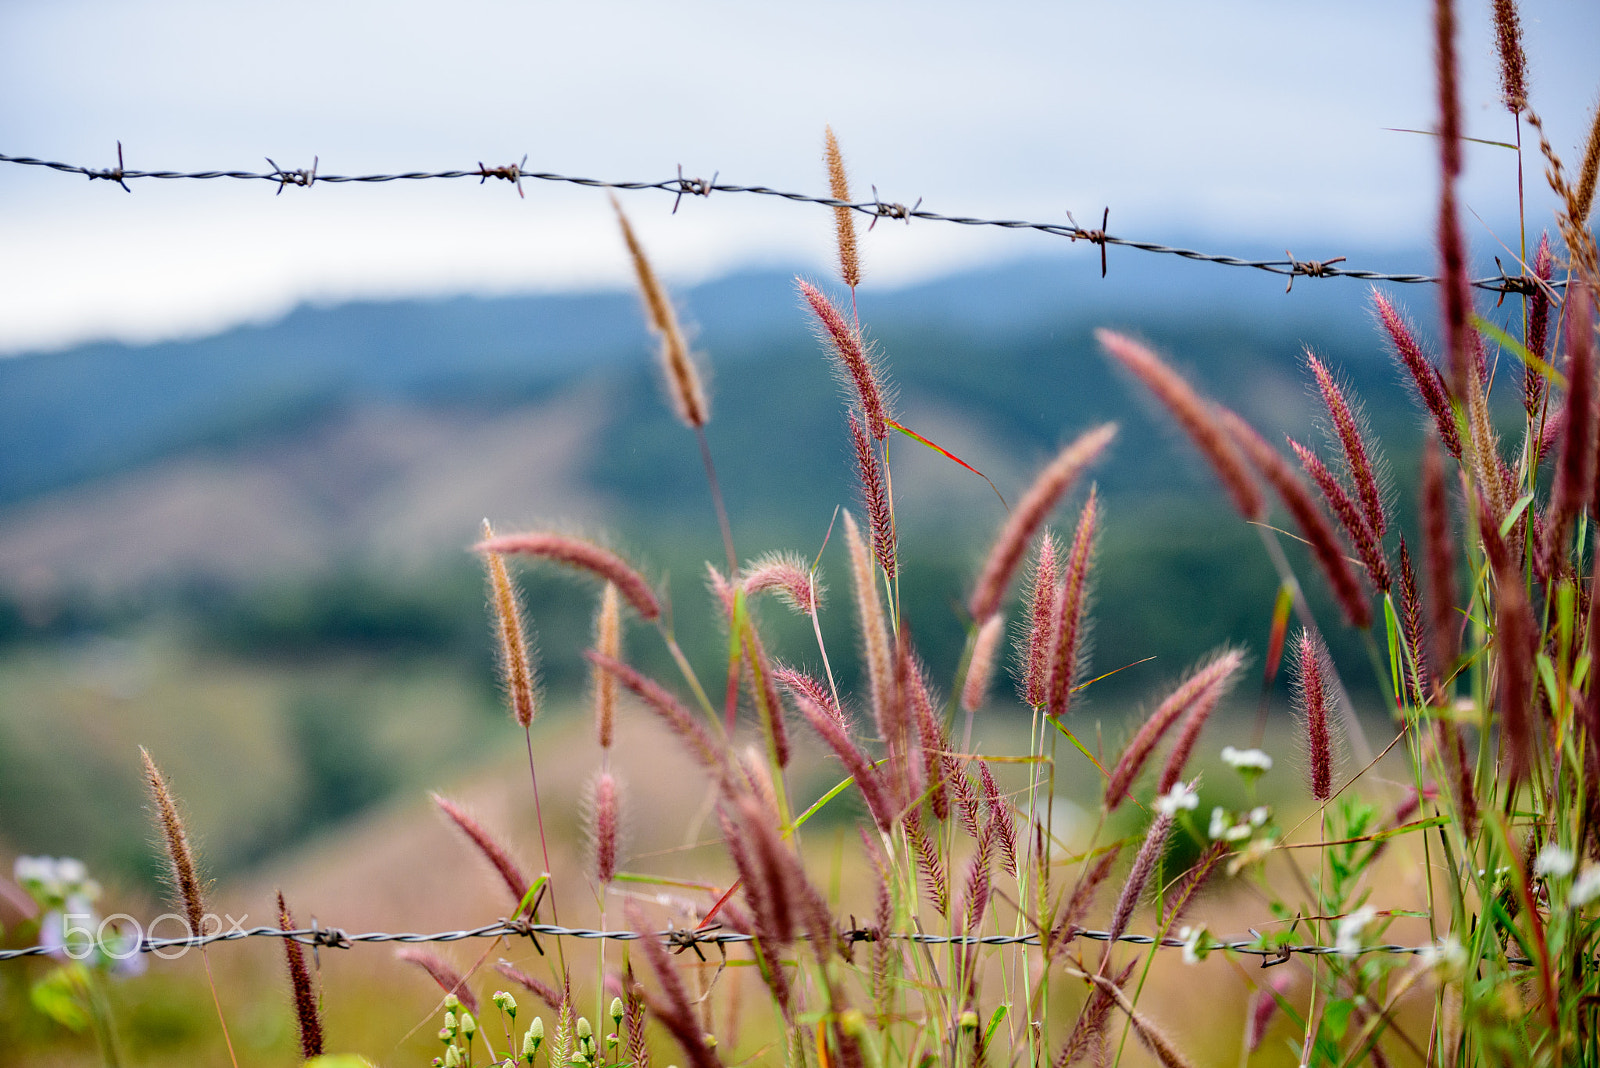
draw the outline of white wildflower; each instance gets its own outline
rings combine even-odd
[[[1221,754],[1223,761],[1242,773],[1260,774],[1270,770],[1274,764],[1271,756],[1259,749],[1240,750],[1232,746],[1225,746]]]
[[[1179,937],[1182,941],[1182,958],[1185,964],[1195,964],[1205,959],[1210,951],[1209,933],[1204,924],[1193,927],[1186,925],[1179,931]]]
[[[1447,976],[1458,973],[1465,967],[1467,959],[1466,951],[1454,935],[1447,935],[1431,945],[1423,948],[1416,956],[1419,962],[1426,967],[1432,968]]]
[[[1156,802],[1157,810],[1163,815],[1172,816],[1181,810],[1193,810],[1197,808],[1199,801],[1197,793],[1188,785],[1180,782],[1174,785],[1168,793],[1158,798]]]
[[[1370,906],[1363,906],[1338,919],[1335,928],[1335,945],[1338,952],[1346,956],[1356,956],[1362,951],[1360,937],[1365,927],[1376,918],[1376,910]]]
[[[1591,864],[1584,867],[1574,881],[1568,895],[1568,902],[1572,907],[1581,908],[1600,896],[1600,865]]]
[[[1231,824],[1229,813],[1222,807],[1214,807],[1211,814],[1208,832],[1208,837],[1213,840],[1222,840]]]
[[[1535,858],[1534,865],[1534,876],[1539,877],[1548,877],[1565,878],[1573,872],[1575,865],[1575,857],[1572,852],[1564,849],[1555,843],[1551,843],[1542,848]]]
[[[1266,806],[1258,806],[1249,812],[1249,822],[1252,827],[1259,827],[1264,826],[1270,817],[1270,809]]]

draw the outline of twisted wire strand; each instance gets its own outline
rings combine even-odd
[[[349,933],[340,928],[317,926],[286,931],[273,926],[239,927],[206,935],[166,938],[142,938],[136,950],[143,953],[192,948],[259,937],[286,938],[313,947],[350,948],[357,943],[441,943],[480,938],[521,937],[569,937],[584,940],[632,941],[648,936],[633,930],[599,930],[503,919],[474,928],[432,933],[387,932]],[[1257,936],[1249,939],[1213,940],[1198,947],[1208,952],[1228,952],[1263,957],[1263,967],[1283,962],[1295,955],[1343,955],[1349,957],[1367,954],[1416,955],[1437,951],[1437,946],[1371,945],[1355,949],[1311,944],[1265,947]],[[756,940],[752,934],[723,930],[671,928],[648,935],[680,950],[697,946],[745,943]],[[882,937],[914,943],[997,946],[1041,944],[1037,934],[969,936],[895,932]],[[1114,940],[1121,943],[1179,949],[1189,944],[1182,938],[1123,933]],[[38,945],[0,951],[0,962],[62,952],[61,946]],[[1105,942],[1113,940],[1108,931],[1078,929],[1069,937]],[[869,931],[846,931],[840,936],[853,941],[869,941],[877,937]],[[1524,958],[1509,958],[1508,963],[1525,965],[1531,962]]]
[[[115,168],[99,168],[0,153],[0,163],[42,168],[125,185],[130,180],[207,180],[224,179],[273,182],[281,193],[287,186],[308,187],[318,183],[370,183],[477,178],[480,184],[490,178],[513,182],[521,193],[523,179],[626,191],[657,190],[675,195],[674,213],[683,196],[709,197],[713,193],[758,195],[830,208],[845,208],[878,219],[918,220],[976,227],[1027,230],[1101,246],[1113,246],[1233,267],[1255,269],[1293,279],[1338,277],[1399,284],[1430,284],[1439,282],[1438,276],[1416,273],[1390,273],[1337,265],[1345,258],[1303,261],[1294,258],[1263,260],[1213,253],[1120,236],[1079,225],[946,214],[902,204],[874,200],[854,202],[756,185],[733,184],[682,176],[655,181],[619,181],[526,170],[519,164],[468,169],[351,175],[323,174],[315,168],[285,169],[268,159],[274,170],[263,172],[236,170],[179,171],[126,169],[120,164]],[[1480,290],[1502,294],[1531,293],[1539,283],[1527,274],[1502,274],[1475,279],[1469,284]],[[1563,289],[1564,279],[1541,284]]]

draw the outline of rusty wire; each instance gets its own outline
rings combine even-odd
[[[257,937],[284,938],[315,947],[346,949],[357,943],[441,943],[481,938],[526,937],[535,941],[542,936],[598,940],[632,941],[647,937],[642,931],[577,928],[504,918],[480,927],[432,933],[383,932],[351,933],[337,927],[320,926],[288,930],[270,926],[240,927],[201,936],[141,939],[136,951],[143,953],[193,948]],[[1263,968],[1287,962],[1294,955],[1355,957],[1363,954],[1420,955],[1437,951],[1437,946],[1370,945],[1356,949],[1312,944],[1269,945],[1254,931],[1249,939],[1211,940],[1198,947],[1207,952],[1228,952],[1261,957]],[[985,946],[1040,945],[1039,935],[942,935],[919,932],[879,934],[871,929],[842,930],[839,937],[848,941],[871,941],[884,938],[919,944],[981,945]],[[648,935],[681,952],[702,945],[725,945],[755,941],[752,934],[719,929],[714,925],[697,929],[671,928]],[[1182,938],[1123,933],[1114,939],[1107,931],[1077,929],[1065,940],[1084,939],[1179,949],[1189,944]],[[35,945],[23,948],[0,950],[0,962],[61,953],[62,946]],[[1529,964],[1526,958],[1508,958],[1508,964]]]
[[[511,182],[522,197],[524,179],[626,191],[658,190],[673,195],[675,213],[684,196],[707,198],[714,193],[759,195],[830,208],[846,208],[878,220],[924,221],[1037,232],[1100,246],[1103,278],[1107,270],[1106,249],[1112,246],[1234,267],[1255,269],[1288,278],[1290,288],[1296,278],[1346,278],[1401,284],[1429,284],[1439,282],[1438,276],[1415,273],[1390,273],[1340,266],[1343,256],[1301,261],[1289,253],[1281,260],[1261,260],[1206,252],[1110,234],[1103,228],[1110,209],[1105,211],[1101,229],[1079,226],[1068,211],[1066,224],[945,214],[921,208],[921,198],[911,205],[881,200],[874,185],[872,201],[851,202],[818,195],[778,190],[767,186],[720,183],[716,174],[710,179],[685,177],[680,164],[677,176],[656,181],[595,179],[526,169],[526,162],[490,167],[479,161],[473,169],[346,175],[319,173],[319,158],[308,168],[284,168],[268,157],[269,171],[221,170],[187,171],[130,169],[125,166],[122,145],[118,142],[116,167],[100,168],[0,153],[0,163],[39,168],[113,182],[130,192],[129,180],[233,180],[270,182],[280,195],[288,186],[307,188],[317,184],[373,183],[476,178],[481,185],[490,178]],[[1564,281],[1539,283],[1530,274],[1507,275],[1503,270],[1497,275],[1474,279],[1470,284],[1477,289],[1504,294],[1529,292],[1535,284],[1563,288]]]

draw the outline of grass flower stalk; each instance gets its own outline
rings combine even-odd
[[[1102,347],[1120,364],[1137,378],[1168,411],[1210,465],[1240,514],[1249,521],[1264,516],[1266,503],[1233,438],[1220,421],[1213,405],[1202,397],[1179,375],[1148,348],[1132,339],[1105,329],[1096,330],[1096,337]]]
[[[304,948],[296,939],[285,937],[283,941],[291,990],[299,1032],[302,1058],[308,1061],[323,1054],[324,1041],[320,1010],[305,959]],[[278,891],[276,897],[280,930],[288,932],[299,928],[286,904],[282,892]]]
[[[861,273],[853,209],[842,206],[834,206],[833,211],[841,277],[844,283],[853,290],[861,283]],[[829,125],[825,130],[824,158],[829,178],[830,195],[834,200],[850,202],[851,198],[847,174],[838,142],[832,129]]]
[[[981,624],[998,611],[1030,542],[1061,498],[1087,467],[1097,459],[1116,434],[1116,424],[1105,424],[1084,433],[1060,451],[1056,457],[1036,478],[1008,518],[987,555],[968,605],[971,618]]]
[[[473,547],[479,553],[503,555],[509,554],[530,556],[548,560],[589,573],[616,586],[620,594],[645,622],[655,622],[661,617],[661,606],[649,583],[616,553],[583,539],[551,532],[531,532],[521,534],[499,535],[485,540]]]
[[[1050,628],[1053,646],[1049,657],[1045,709],[1051,717],[1060,718],[1069,710],[1076,685],[1084,670],[1087,657],[1091,577],[1098,526],[1098,498],[1095,486],[1091,487],[1066,557],[1061,585],[1054,598],[1054,616]]]

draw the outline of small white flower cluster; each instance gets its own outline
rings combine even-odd
[[[1577,859],[1574,853],[1551,842],[1543,847],[1535,857],[1533,867],[1534,877],[1549,880],[1563,881],[1577,873],[1567,890],[1566,903],[1570,908],[1583,908],[1600,897],[1600,865],[1586,864],[1581,870],[1577,870]]]
[[[1424,947],[1416,956],[1419,962],[1425,967],[1433,969],[1439,973],[1441,978],[1449,978],[1458,975],[1467,965],[1467,954],[1460,941],[1451,933],[1443,937],[1431,946]]]
[[[1235,814],[1221,807],[1213,808],[1208,829],[1208,835],[1211,840],[1235,843],[1252,839],[1258,830],[1266,826],[1272,814],[1267,806],[1257,806],[1247,813]]]
[[[1335,927],[1335,947],[1341,955],[1352,957],[1359,955],[1362,950],[1361,935],[1363,931],[1377,916],[1376,910],[1370,906],[1362,906],[1337,920]]]
[[[116,919],[102,922],[93,905],[102,894],[102,886],[88,875],[87,867],[78,859],[20,855],[14,863],[13,880],[40,905],[39,940],[55,958],[81,961],[125,975],[138,974],[145,970],[142,955],[137,951],[138,935],[119,930]]]
[[[1535,857],[1533,869],[1535,877],[1547,877],[1564,878],[1572,874],[1576,863],[1574,854],[1554,843],[1550,843],[1543,847]]]
[[[1159,813],[1166,816],[1174,816],[1179,810],[1192,811],[1198,807],[1199,801],[1197,792],[1192,788],[1192,784],[1180,783],[1174,785],[1168,793],[1158,798],[1155,803]]]
[[[1247,777],[1252,777],[1270,770],[1274,764],[1271,756],[1259,749],[1240,750],[1230,745],[1223,748],[1221,755],[1223,761]]]
[[[25,890],[45,909],[59,908],[72,901],[82,905],[81,912],[101,895],[101,886],[88,876],[86,866],[78,859],[37,856],[18,856],[14,864],[14,881]]]
[[[1211,951],[1211,936],[1204,923],[1197,926],[1183,926],[1179,932],[1179,937],[1182,941],[1182,959],[1187,964],[1195,964],[1205,959]]]

